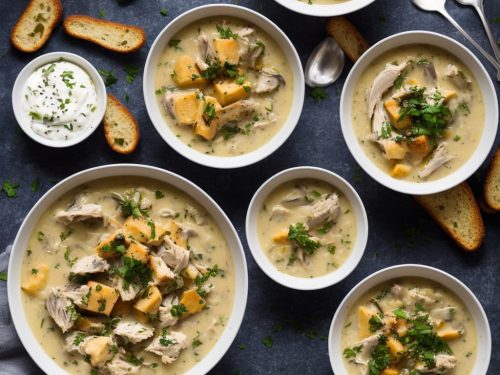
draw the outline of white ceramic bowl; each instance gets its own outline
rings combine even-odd
[[[171,22],[159,33],[150,50],[145,64],[143,82],[143,92],[148,114],[154,126],[164,140],[177,152],[192,161],[202,165],[221,169],[242,167],[258,162],[276,151],[287,139],[293,131],[299,120],[303,105],[305,88],[303,71],[300,59],[293,45],[286,35],[269,19],[254,11],[240,6],[225,4],[211,4],[192,9],[180,15]],[[177,137],[162,117],[162,109],[158,104],[155,92],[155,78],[158,62],[169,40],[182,29],[202,19],[224,16],[242,19],[257,26],[274,39],[281,48],[290,65],[293,75],[293,83],[294,89],[293,100],[288,118],[279,131],[263,146],[249,153],[237,156],[215,156],[202,153],[193,149]]]
[[[403,193],[418,195],[431,194],[447,190],[463,182],[479,168],[491,150],[496,136],[498,124],[498,100],[494,86],[489,75],[481,63],[469,49],[449,37],[429,31],[409,31],[393,35],[380,41],[363,54],[354,66],[347,78],[343,88],[340,104],[340,118],[343,135],[351,153],[363,170],[379,183],[393,190]],[[478,84],[483,96],[485,115],[483,133],[476,149],[469,159],[459,169],[440,179],[432,181],[416,183],[397,179],[392,177],[377,166],[366,154],[361,147],[352,125],[352,97],[358,81],[365,70],[375,59],[389,50],[409,44],[426,44],[438,47],[456,56],[470,69]]]
[[[385,268],[367,277],[361,281],[348,293],[339,306],[335,314],[330,328],[328,341],[330,362],[335,375],[349,375],[344,365],[340,338],[348,314],[362,296],[372,288],[390,280],[406,277],[415,277],[427,279],[442,285],[455,294],[465,305],[469,311],[476,326],[477,340],[476,351],[477,355],[476,362],[470,374],[482,375],[487,373],[491,352],[491,333],[487,317],[480,303],[469,288],[454,276],[435,268],[423,265],[413,264],[406,264]]]
[[[70,176],[53,187],[38,201],[25,218],[17,234],[11,253],[8,270],[9,275],[7,288],[10,312],[17,332],[24,346],[32,358],[45,373],[53,375],[63,375],[68,373],[60,367],[49,357],[33,334],[26,319],[21,297],[21,268],[23,255],[27,246],[30,236],[42,214],[59,198],[67,192],[90,181],[115,176],[136,176],[155,179],[168,184],[184,192],[199,203],[215,221],[220,228],[231,250],[235,269],[235,296],[233,308],[225,329],[216,344],[206,356],[190,370],[186,374],[195,375],[207,373],[223,356],[229,348],[237,333],[242,321],[246,305],[248,288],[248,279],[245,255],[239,238],[231,222],[216,202],[197,186],[188,180],[174,173],[154,167],[130,164],[116,164],[89,169]]]
[[[63,52],[52,52],[40,56],[34,59],[23,68],[19,74],[14,84],[12,92],[12,103],[14,114],[19,125],[26,134],[35,141],[46,146],[57,148],[68,147],[79,143],[91,135],[99,125],[103,118],[105,113],[107,96],[104,81],[92,64],[82,57],[73,53]],[[87,129],[79,134],[79,136],[68,140],[51,140],[43,137],[38,134],[31,128],[29,114],[22,109],[22,103],[23,89],[26,82],[30,75],[38,68],[49,63],[59,61],[60,59],[77,65],[83,69],[89,76],[94,83],[97,96],[97,101],[96,110],[92,112]]]
[[[318,4],[313,2],[312,4],[308,4],[307,1],[289,0],[275,0],[276,2],[293,11],[302,14],[312,16],[325,17],[338,16],[354,12],[371,4],[374,0],[351,0],[340,3],[332,4]]]
[[[327,170],[315,167],[295,167],[281,172],[271,177],[257,190],[250,203],[246,218],[246,234],[248,245],[255,260],[259,266],[271,279],[284,286],[299,290],[314,290],[324,288],[338,283],[350,274],[358,264],[364,254],[368,237],[368,221],[364,206],[359,196],[351,185],[340,176]],[[305,278],[293,276],[279,271],[267,256],[261,246],[258,235],[257,220],[258,214],[266,198],[278,187],[284,183],[299,179],[313,179],[326,182],[340,191],[347,199],[351,205],[356,219],[356,237],[353,243],[351,254],[343,264],[336,270],[323,276],[312,278]]]

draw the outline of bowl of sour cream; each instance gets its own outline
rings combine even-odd
[[[98,126],[102,120],[106,109],[106,90],[103,80],[95,68],[85,59],[75,54],[64,52],[52,52],[38,57],[25,66],[19,74],[14,84],[12,95],[12,103],[15,116],[21,128],[30,138],[43,145],[60,148],[74,145],[86,139]]]

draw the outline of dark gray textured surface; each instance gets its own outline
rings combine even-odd
[[[0,250],[12,242],[22,220],[36,200],[58,180],[83,169],[104,164],[126,162],[149,164],[174,171],[190,179],[204,189],[221,205],[235,225],[245,246],[250,283],[247,310],[241,329],[231,348],[214,370],[213,374],[331,374],[326,337],[335,309],[347,292],[361,279],[373,272],[387,266],[408,262],[422,263],[440,268],[458,277],[470,287],[482,303],[488,315],[493,335],[493,351],[489,374],[500,374],[500,357],[495,349],[500,343],[495,333],[500,333],[500,264],[497,259],[500,230],[498,217],[485,216],[487,235],[484,246],[476,254],[467,254],[456,247],[416,204],[411,197],[395,193],[379,185],[358,169],[345,144],[340,130],[338,107],[342,84],[351,65],[347,66],[340,80],[327,90],[329,98],[317,104],[308,96],[299,125],[288,141],[272,156],[254,166],[232,171],[212,170],[193,164],[170,149],[157,134],[147,115],[142,95],[142,78],[138,77],[133,84],[126,83],[123,67],[128,64],[143,66],[149,47],[160,30],[177,15],[193,7],[209,3],[205,0],[136,0],[120,6],[116,0],[63,1],[65,14],[81,13],[97,16],[102,9],[106,19],[141,25],[149,35],[147,45],[139,52],[130,56],[116,55],[85,42],[68,37],[59,26],[45,47],[33,55],[23,54],[10,47],[8,39],[11,28],[27,2],[0,0],[0,42],[0,115],[2,131],[0,153],[0,178],[21,183],[18,198],[8,199],[3,193],[0,197]],[[356,270],[340,284],[318,292],[299,292],[286,289],[269,280],[257,266],[245,245],[244,222],[247,206],[254,192],[264,180],[282,169],[299,165],[312,165],[327,168],[343,176],[352,183],[365,203],[370,223],[370,236],[365,256]],[[130,156],[118,156],[106,146],[101,128],[80,145],[64,150],[47,149],[28,139],[18,128],[11,108],[11,88],[18,73],[27,62],[40,54],[59,50],[74,52],[90,60],[97,68],[114,70],[120,81],[109,90],[122,101],[127,94],[131,97],[129,107],[140,122],[142,137],[138,150]],[[445,21],[436,14],[423,13],[415,9],[408,0],[378,0],[370,6],[350,16],[371,44],[398,31],[422,29],[440,32],[464,43],[463,38]],[[294,43],[304,64],[309,53],[323,37],[325,20],[295,14],[268,0],[240,0],[239,4],[259,11],[279,25]],[[448,0],[448,9],[484,47],[489,47],[478,18],[472,9],[457,6],[455,2]],[[500,0],[484,0],[489,20],[500,15]],[[479,190],[485,170],[485,165],[470,181],[475,190]],[[29,188],[34,177],[40,177],[41,189],[34,194]],[[271,335],[274,345],[266,349],[261,339]],[[168,8],[169,16],[162,17],[160,8]],[[493,25],[496,36],[500,38],[499,25]],[[487,64],[486,69],[492,74],[494,70]]]

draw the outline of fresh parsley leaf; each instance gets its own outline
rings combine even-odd
[[[328,96],[328,95],[324,89],[325,88],[317,87],[315,88],[313,88],[310,92],[310,96],[315,100],[313,101],[318,102],[327,98]]]
[[[162,191],[158,190],[155,190],[155,199],[160,199],[165,197],[165,195]]]
[[[181,40],[177,39],[171,39],[170,41],[169,39],[168,46],[171,48],[173,48],[177,50],[180,50],[179,43],[180,45]]]
[[[6,180],[5,180],[2,185],[2,191],[6,194],[8,198],[12,198],[17,197],[17,190],[20,185],[18,184],[20,183],[11,183],[10,181]]]
[[[271,336],[267,336],[262,339],[262,341],[263,345],[267,348],[271,348],[273,345],[273,340]]]
[[[231,29],[229,27],[225,28],[224,27],[220,25],[216,25],[217,32],[218,32],[221,39],[229,39],[233,38],[234,39],[238,39],[238,34],[233,33]]]
[[[113,71],[106,70],[102,69],[98,69],[98,71],[101,76],[104,80],[105,86],[109,87],[113,85],[118,82],[118,78],[116,78]]]
[[[2,271],[1,273],[0,271],[0,280],[3,281],[7,281],[7,273],[6,271]]]
[[[132,65],[129,65],[125,67],[124,70],[126,74],[126,80],[129,84],[133,83],[135,79],[137,74],[140,70],[140,68]]]
[[[160,10],[160,14],[165,17],[168,16],[169,12],[167,8],[163,8]]]
[[[343,352],[344,358],[346,358],[347,359],[356,357],[356,354],[360,352],[362,348],[361,344],[360,346],[356,346],[352,348],[345,348]]]
[[[171,315],[174,317],[180,318],[183,314],[188,312],[187,308],[181,303],[182,304],[173,305],[171,309]]]
[[[311,255],[321,246],[319,242],[313,240],[302,223],[298,223],[294,225],[290,225],[288,235],[288,239],[292,241],[306,253],[306,254]]]

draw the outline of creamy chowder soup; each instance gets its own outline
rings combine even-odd
[[[22,277],[23,301],[26,317],[35,336],[49,356],[70,374],[182,374],[191,368],[210,351],[222,333],[232,310],[234,295],[234,268],[230,250],[220,230],[210,216],[191,198],[167,184],[142,178],[121,177],[94,181],[68,193],[51,206],[36,225],[23,260]]]
[[[332,186],[322,181],[304,179],[287,182],[275,189],[266,199],[258,215],[257,229],[261,246],[267,256],[280,272],[286,273],[294,276],[308,278],[316,277],[333,272],[341,266],[351,253],[352,247],[355,241],[356,229],[355,217],[350,204],[344,196]]]
[[[340,340],[343,351],[345,369],[350,374],[396,375],[417,375],[426,373],[454,375],[470,375],[476,358],[476,332],[474,323],[468,310],[455,294],[439,284],[418,278],[403,278],[382,284],[372,289],[359,299],[347,316]]]
[[[484,119],[484,107],[482,95],[477,83],[468,68],[459,59],[443,50],[429,45],[408,45],[389,51],[373,61],[359,79],[354,92],[352,106],[352,119],[354,130],[363,149],[369,158],[381,169],[395,178],[416,182],[435,180],[446,176],[460,168],[471,156],[478,144],[482,134]]]
[[[248,153],[262,146],[276,134],[287,120],[293,99],[294,85],[292,72],[284,53],[271,37],[257,27],[239,19],[231,18],[210,18],[195,23],[183,29],[168,42],[157,66],[155,82],[157,98],[167,125],[180,139],[194,149],[207,154],[221,156],[233,156]]]

